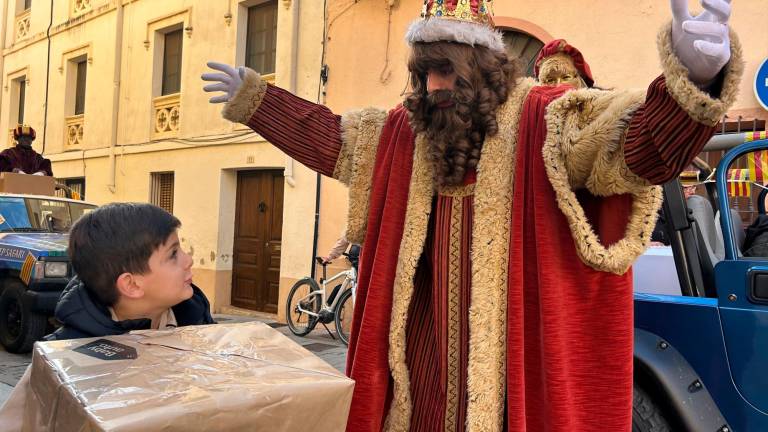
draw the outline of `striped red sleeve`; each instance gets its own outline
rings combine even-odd
[[[662,184],[676,177],[701,151],[715,131],[715,126],[707,126],[693,120],[667,91],[665,78],[661,75],[649,86],[645,102],[634,114],[627,133],[624,150],[625,162],[632,172],[654,184]]]
[[[288,155],[313,170],[327,176],[332,176],[342,144],[341,135],[341,117],[331,112],[327,107],[304,100],[279,87],[268,85],[267,91],[261,104],[247,123],[251,128]]]

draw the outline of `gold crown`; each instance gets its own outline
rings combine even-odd
[[[480,0],[476,2],[469,0],[425,0],[422,11],[421,18],[428,18],[435,17],[447,19],[453,19],[480,24],[493,26],[492,12],[492,0]]]

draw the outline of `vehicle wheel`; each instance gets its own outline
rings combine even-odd
[[[34,343],[45,335],[47,320],[46,316],[31,311],[29,305],[25,302],[23,297],[25,288],[19,281],[8,281],[0,299],[0,342],[8,352],[17,353],[25,353],[30,351]]]
[[[668,432],[671,430],[660,409],[646,392],[634,384],[633,392],[632,432]]]
[[[352,290],[348,289],[341,296],[337,305],[335,313],[335,320],[336,332],[340,340],[346,345],[348,345],[352,322],[354,305],[351,300],[352,296]]]
[[[286,305],[286,317],[289,329],[297,336],[305,336],[313,330],[318,321],[317,317],[306,314],[298,309],[300,302],[301,302],[302,309],[311,311],[318,314],[321,308],[321,299],[319,295],[312,296],[308,299],[305,299],[309,294],[320,289],[316,281],[310,278],[303,278],[297,282],[292,288],[289,294]]]

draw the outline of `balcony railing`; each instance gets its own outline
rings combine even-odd
[[[154,108],[154,115],[153,138],[158,139],[156,138],[174,137],[178,135],[180,122],[180,94],[176,93],[155,98],[153,102]]]
[[[91,0],[73,0],[72,5],[72,15],[78,15],[84,13],[91,10]]]
[[[66,148],[76,148],[82,146],[83,142],[84,126],[84,116],[83,114],[71,116],[66,118]]]
[[[28,9],[16,16],[16,35],[15,39],[20,40],[30,35],[30,21],[31,9]]]

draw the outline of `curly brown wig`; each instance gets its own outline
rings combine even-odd
[[[462,184],[467,171],[477,166],[485,137],[495,135],[498,131],[496,112],[499,106],[504,103],[513,88],[521,70],[517,61],[510,60],[506,54],[483,47],[450,42],[414,43],[408,65],[412,91],[406,95],[404,105],[409,112],[410,123],[415,133],[425,133],[431,149],[430,154],[435,167],[437,185],[447,186]],[[457,77],[453,91],[440,90],[427,94],[427,76],[430,69],[446,73],[455,72]]]

